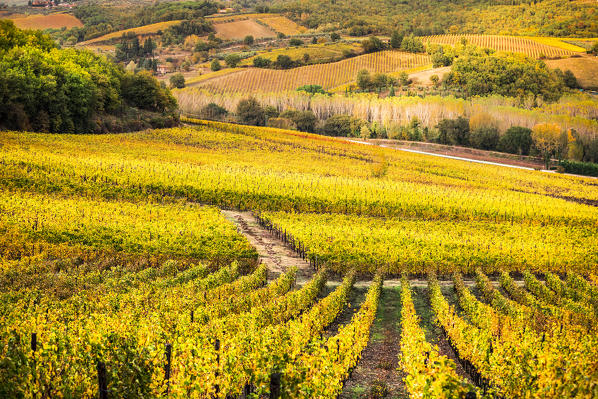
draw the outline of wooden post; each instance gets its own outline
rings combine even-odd
[[[108,399],[107,379],[106,372],[106,367],[104,363],[98,360],[97,367],[98,379],[99,399]]]
[[[281,373],[277,372],[275,372],[271,374],[270,385],[270,394],[269,398],[272,399],[276,399],[280,398],[281,394]]]
[[[166,394],[168,397],[169,391],[169,385],[171,373],[171,365],[172,345],[169,343],[166,344],[165,353],[166,360],[165,369],[165,378],[164,376],[166,383]]]

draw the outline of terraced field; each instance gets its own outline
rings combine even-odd
[[[333,63],[312,65],[286,70],[278,70],[251,68],[212,79],[206,79],[195,87],[202,87],[217,91],[238,91],[245,92],[293,90],[303,85],[312,84],[320,85],[327,89],[332,89],[355,80],[358,71],[366,69],[372,72],[388,73],[420,67],[431,63],[429,56],[422,54],[416,54],[393,51],[385,51],[376,53],[368,54]]]
[[[446,45],[453,45],[457,44],[464,38],[467,42],[481,47],[493,49],[499,51],[518,52],[534,58],[546,57],[551,58],[567,56],[578,54],[585,51],[583,48],[566,43],[558,39],[508,36],[488,35],[440,35],[434,36],[421,37],[424,42],[428,42]]]

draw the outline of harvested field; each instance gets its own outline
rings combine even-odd
[[[248,35],[252,35],[255,39],[261,38],[276,37],[276,33],[267,27],[259,24],[259,23],[252,19],[246,19],[232,22],[216,23],[214,25],[217,37],[230,40],[242,39]]]
[[[64,14],[39,15],[31,15],[20,18],[11,18],[17,27],[23,29],[37,29],[41,30],[46,29],[59,29],[65,27],[65,28],[82,27],[83,23],[79,19],[72,15],[68,14]]]
[[[101,36],[97,38],[82,42],[78,45],[85,46],[100,43],[109,42],[113,40],[118,39],[123,35],[129,33],[134,33],[140,36],[150,35],[155,34],[159,31],[180,23],[182,20],[176,20],[170,21],[157,23],[129,29],[114,32]]]
[[[584,57],[568,58],[557,60],[550,60],[546,61],[547,65],[552,68],[559,68],[564,71],[571,70],[577,78],[579,84],[584,88],[598,88],[598,57],[586,56],[582,56]]]

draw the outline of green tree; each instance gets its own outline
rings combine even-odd
[[[228,54],[225,58],[225,62],[228,67],[231,68],[235,68],[241,61],[241,57],[237,54]]]
[[[222,67],[218,59],[214,59],[212,62],[210,67],[212,71],[216,72],[222,69]]]
[[[176,73],[171,76],[169,80],[170,82],[170,87],[173,88],[178,88],[180,89],[185,87],[185,79],[182,73]]]
[[[369,91],[372,87],[372,80],[369,71],[365,69],[358,71],[357,78],[357,84],[361,91]]]
[[[403,36],[396,30],[395,29],[392,33],[390,41],[390,47],[394,49],[399,49],[403,40]]]
[[[384,44],[379,38],[375,36],[372,36],[362,41],[362,46],[365,53],[369,53],[383,50],[385,48]]]
[[[266,115],[264,109],[255,98],[251,97],[246,99],[241,100],[238,105],[236,111],[237,117],[240,123],[257,126],[264,126],[266,122]]]
[[[281,54],[280,56],[279,54],[275,63],[275,66],[281,69],[288,69],[292,68],[295,64],[291,58],[287,55],[285,55]]]
[[[469,141],[472,147],[484,150],[494,150],[497,148],[500,138],[499,132],[496,128],[492,127],[481,127],[476,129],[471,132],[469,137]]]
[[[341,39],[340,35],[336,32],[332,32],[334,33],[331,33],[330,37],[331,41],[336,42]]]
[[[250,46],[254,44],[255,40],[253,36],[251,35],[246,35],[244,39],[244,44]]]
[[[501,151],[521,155],[528,155],[533,142],[531,136],[532,130],[524,127],[517,126],[513,126],[506,131],[502,136],[499,141],[498,149]]]
[[[261,68],[268,68],[272,65],[272,61],[269,59],[259,56],[258,56],[253,59],[253,63],[254,67]]]
[[[439,130],[438,142],[442,144],[461,145],[461,146],[469,144],[469,135],[470,133],[469,120],[463,117],[459,117],[456,119],[444,119],[439,122],[437,126],[438,132]]]

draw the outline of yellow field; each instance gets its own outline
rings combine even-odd
[[[210,79],[213,79],[237,72],[242,70],[242,68],[226,68],[219,71],[201,75],[193,78],[186,81],[186,86],[196,85],[198,83],[203,82]]]
[[[276,37],[276,32],[265,26],[261,25],[253,19],[245,19],[231,22],[214,23],[213,26],[216,32],[217,37],[230,40],[241,39],[251,34],[255,39],[256,38]]]
[[[357,44],[335,43],[311,45],[305,47],[300,47],[282,48],[262,53],[257,56],[274,61],[275,61],[279,55],[286,55],[295,60],[302,60],[305,53],[309,54],[311,62],[323,61],[327,61],[332,58],[341,57],[345,50],[349,51],[352,50],[357,53],[362,52],[362,47]],[[240,65],[253,65],[253,59],[257,57],[246,58]]]
[[[470,43],[481,47],[493,49],[499,51],[505,51],[522,53],[530,57],[539,58],[543,56],[550,58],[568,56],[576,54],[585,50],[580,47],[568,44],[563,42],[558,39],[546,38],[517,37],[513,36],[485,35],[437,35],[424,37],[421,39],[425,42],[447,45],[456,45],[463,37]]]
[[[209,80],[196,86],[219,91],[270,91],[293,90],[301,86],[311,84],[321,85],[325,89],[331,89],[355,80],[358,71],[364,69],[374,72],[387,73],[411,69],[431,63],[430,58],[427,54],[416,54],[393,51],[384,51],[376,53],[368,54],[333,63],[312,65],[288,70],[278,70],[251,68],[235,73],[225,75],[219,78]]]
[[[552,68],[559,68],[564,71],[571,70],[577,78],[580,85],[585,88],[598,88],[598,57],[589,57],[568,58],[557,60],[549,60],[545,63]]]
[[[87,45],[105,42],[119,38],[123,35],[129,33],[134,33],[141,36],[146,35],[156,34],[158,31],[163,30],[171,26],[176,25],[182,22],[181,20],[170,21],[157,23],[129,29],[119,31],[110,33],[88,41],[82,42],[78,45],[84,46],[88,46]]]
[[[13,18],[12,20],[18,28],[25,29],[37,29],[41,30],[46,29],[59,29],[65,27],[65,28],[82,27],[83,23],[79,19],[72,15],[59,13],[61,14],[39,15],[31,15],[19,18]]]
[[[259,18],[258,20],[267,25],[272,29],[277,32],[283,33],[288,36],[298,35],[306,32],[307,28],[299,25],[287,18],[283,16],[271,16],[273,17]]]

